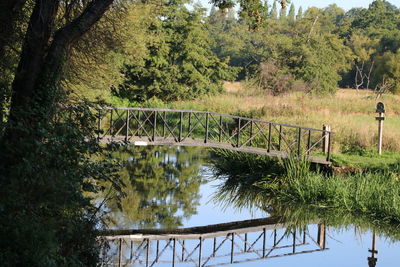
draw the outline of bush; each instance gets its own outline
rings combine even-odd
[[[300,80],[296,80],[294,76],[278,66],[275,62],[269,61],[260,64],[259,69],[256,75],[255,81],[255,85],[260,89],[270,91],[274,96],[279,95],[294,91],[306,91],[307,87],[307,83]]]

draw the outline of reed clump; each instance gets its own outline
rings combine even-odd
[[[367,171],[362,171],[346,177],[334,175],[327,175],[318,171],[311,171],[309,162],[305,159],[291,157],[283,160],[270,161],[260,156],[255,156],[248,154],[245,162],[239,158],[244,156],[230,157],[229,164],[220,165],[215,164],[219,175],[225,175],[225,183],[220,187],[219,198],[226,200],[233,196],[230,201],[241,206],[252,206],[255,201],[257,206],[292,205],[305,205],[319,209],[332,209],[338,211],[368,216],[372,219],[380,220],[395,224],[400,224],[400,163],[385,170]],[[264,172],[259,169],[253,172],[254,161],[261,157],[262,162],[274,164],[273,167],[266,168]],[[231,173],[230,166],[234,166],[235,172]],[[231,155],[240,153],[234,152],[227,152]],[[238,170],[245,174],[243,177]],[[228,155],[218,154],[223,157]],[[270,168],[275,171],[271,173]],[[247,161],[252,163],[247,165]],[[239,164],[237,160],[241,160]]]

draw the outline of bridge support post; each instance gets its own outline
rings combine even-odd
[[[208,141],[209,124],[209,114],[207,111],[206,115],[206,119],[205,132],[205,137],[204,142],[207,143]]]
[[[154,111],[153,127],[153,131],[152,135],[153,133],[152,139],[154,143],[155,141],[156,135],[157,119],[157,111]]]
[[[268,147],[267,151],[270,152],[271,150],[271,136],[272,132],[271,134],[272,129],[272,125],[273,124],[269,123],[268,138]]]
[[[231,258],[230,262],[231,264],[233,263],[234,255],[234,237],[235,233],[233,232],[232,231],[231,238]]]
[[[128,142],[129,134],[129,115],[130,111],[129,110],[125,111],[127,112],[126,119],[126,131],[125,138],[125,142]]]
[[[297,154],[299,158],[301,155],[301,136],[302,132],[300,127],[298,130],[298,135],[297,146],[298,144],[297,150]]]
[[[237,138],[237,143],[236,147],[238,147],[239,149],[240,145],[240,141],[241,125],[241,120],[239,117],[238,121],[238,125]]]
[[[329,133],[331,129],[329,125],[323,125],[323,133],[322,148],[322,152],[324,153],[328,153],[329,149],[329,145],[330,135]]]
[[[119,253],[118,262],[118,266],[121,267],[122,265],[122,239],[119,239]]]
[[[199,240],[199,255],[198,262],[198,266],[201,267],[202,255],[202,237],[200,237]]]
[[[183,112],[180,112],[180,116],[179,127],[179,142],[183,141],[182,140],[182,131],[183,127],[182,129],[183,125]]]

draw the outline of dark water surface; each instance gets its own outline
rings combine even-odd
[[[400,266],[400,246],[398,228],[390,226],[390,229],[375,227],[380,222],[368,222],[365,218],[358,220],[344,214],[330,214],[326,216],[309,215],[307,207],[300,209],[294,208],[281,214],[255,207],[239,209],[228,202],[217,201],[215,197],[220,193],[218,188],[225,180],[214,177],[212,165],[208,160],[208,151],[198,148],[189,148],[143,147],[120,153],[120,157],[126,160],[126,169],[120,174],[126,186],[125,191],[127,195],[122,201],[112,200],[108,203],[111,218],[110,229],[160,229],[160,233],[144,232],[142,236],[140,231],[130,236],[124,235],[110,238],[110,248],[105,266],[219,266],[232,264],[236,266],[308,266],[352,266]],[[228,225],[205,227],[202,236],[190,229],[180,235],[171,235],[175,229],[182,229],[235,222],[234,226]]]

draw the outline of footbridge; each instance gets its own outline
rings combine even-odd
[[[135,230],[112,230],[100,232],[100,237],[107,245],[102,255],[102,266],[175,266],[220,266],[238,263],[243,263],[302,254],[318,252],[326,250],[326,232],[325,225],[315,222],[300,229],[288,227],[276,217],[267,218],[180,229],[171,230],[161,229]]]
[[[98,121],[98,137],[101,143],[122,142],[134,145],[155,145],[202,146],[233,150],[269,156],[285,158],[291,155],[306,156],[314,163],[327,165],[331,163],[330,157],[333,132],[326,129],[316,129],[255,119],[203,111],[166,109],[146,108],[106,107],[96,109]]]

